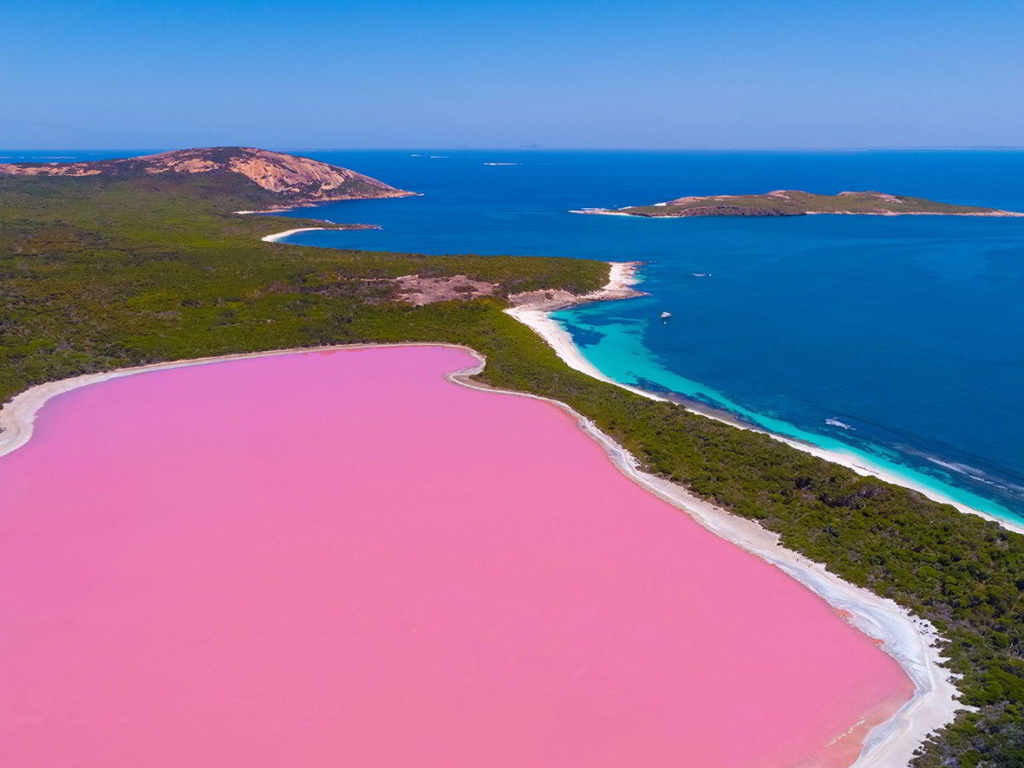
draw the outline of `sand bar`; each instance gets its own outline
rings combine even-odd
[[[303,227],[301,228],[295,228],[272,234],[262,237],[261,240],[265,242],[278,242],[292,235],[303,232],[312,231],[317,231],[330,229],[326,227]]]

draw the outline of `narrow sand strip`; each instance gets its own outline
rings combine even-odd
[[[278,242],[286,238],[291,235],[307,231],[316,231],[328,229],[327,227],[304,227],[302,228],[295,228],[272,234],[262,237],[261,240],[265,242]],[[237,212],[241,214],[245,212]]]
[[[632,289],[639,282],[636,276],[636,264],[632,262],[610,262],[609,282],[600,291],[556,302],[524,303],[504,311],[532,329],[549,344],[561,360],[573,369],[599,380],[625,389],[648,399],[663,402],[676,402],[669,398],[614,380],[602,373],[585,358],[567,331],[551,317],[551,312],[577,304],[592,301],[619,299],[639,294]],[[779,435],[730,419],[682,405],[690,412],[728,424],[736,428],[764,433],[772,438],[811,455],[848,468],[861,475],[874,477],[889,483],[913,490],[934,501],[952,506],[962,512],[975,515],[997,523],[1011,531],[1024,534],[1024,527],[1012,521],[997,517],[959,502],[935,490],[889,470],[872,464],[856,454],[824,449],[809,443]]]
[[[857,763],[858,768],[907,764],[914,750],[929,732],[951,721],[957,708],[956,691],[949,671],[940,666],[943,660],[935,646],[938,634],[930,623],[913,616],[894,602],[842,581],[823,566],[780,546],[778,536],[689,494],[685,489],[640,471],[636,460],[586,418],[560,402],[522,393],[506,393],[548,401],[575,417],[581,428],[601,445],[611,460],[626,476],[688,514],[712,532],[775,565],[816,593],[837,609],[848,612],[855,627],[881,642],[882,648],[900,664],[915,685],[914,697],[888,720],[870,730]],[[15,450],[30,440],[35,417],[47,400],[59,394],[88,385],[146,372],[239,359],[279,355],[304,349],[271,351],[156,364],[81,376],[36,386],[18,395],[0,410],[0,456]],[[468,378],[482,371],[486,361],[474,350],[468,350],[479,362],[471,369],[451,374],[451,380],[469,387],[493,392]],[[612,282],[621,288],[632,278],[629,265],[617,265]],[[342,345],[323,349],[392,346],[388,345]],[[455,345],[434,345],[465,349]]]

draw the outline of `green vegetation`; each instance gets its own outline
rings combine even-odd
[[[645,399],[568,369],[538,337],[503,313],[503,298],[440,303],[418,308],[395,302],[394,287],[384,279],[404,274],[468,276],[497,283],[502,294],[544,287],[586,292],[606,282],[606,265],[580,260],[461,256],[441,257],[329,250],[258,242],[266,234],[303,224],[292,219],[234,216],[232,210],[257,208],[268,199],[239,180],[204,173],[185,180],[174,176],[115,179],[6,178],[0,180],[0,392],[4,400],[33,384],[83,373],[159,361],[266,349],[353,342],[443,341],[468,345],[487,356],[483,382],[562,400],[597,423],[655,472],[685,485],[703,497],[780,533],[785,545],[825,564],[838,575],[894,600],[935,623],[946,639],[952,668],[962,675],[963,702],[979,710],[963,714],[924,748],[916,766],[1024,766],[1024,537],[905,490],[811,457],[767,437],[696,416],[675,405]]]
[[[793,190],[781,190],[771,193],[748,195],[729,195],[681,198],[661,205],[628,207],[620,210],[631,215],[650,217],[727,216],[789,216],[816,213],[872,214],[904,213],[947,215],[954,214],[998,215],[1005,214],[995,209],[947,204],[920,198],[898,196],[875,192],[846,192],[835,195],[821,195]]]

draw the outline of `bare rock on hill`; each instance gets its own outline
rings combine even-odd
[[[444,301],[466,300],[494,295],[498,287],[493,283],[471,279],[465,275],[457,275],[450,277],[425,277],[418,275],[405,275],[394,279],[399,291],[399,300],[418,306]]]
[[[88,162],[0,164],[0,175],[84,177],[93,176],[126,177],[165,174],[207,174],[224,173],[239,174],[281,200],[282,204],[298,205],[341,200],[401,197],[413,194],[390,186],[382,182],[351,170],[307,158],[255,148],[233,147],[219,147],[180,150],[139,157]]]

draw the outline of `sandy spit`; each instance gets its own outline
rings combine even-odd
[[[301,228],[295,228],[272,234],[262,237],[261,240],[265,242],[278,242],[294,234],[307,231],[315,231],[329,229],[326,227],[305,227]]]
[[[578,209],[567,211],[570,213],[576,214],[599,215],[622,216],[634,216],[634,214],[630,214],[625,212],[608,209]]]
[[[892,718],[870,730],[855,768],[876,768],[906,764],[927,733],[951,721],[958,707],[951,673],[940,665],[944,662],[936,646],[938,635],[932,624],[910,614],[896,603],[838,579],[823,566],[780,546],[777,536],[756,523],[731,514],[696,497],[683,488],[642,471],[636,459],[582,415],[558,401],[527,394],[484,387],[469,378],[483,370],[485,359],[476,351],[455,345],[435,344],[467,350],[478,362],[473,368],[448,375],[453,382],[476,389],[538,399],[552,403],[575,418],[583,431],[602,446],[613,463],[628,477],[691,516],[709,530],[785,571],[839,610],[846,611],[857,628],[881,642],[883,649],[899,662],[915,685],[915,695]],[[365,344],[269,351],[162,363],[85,375],[39,385],[20,394],[0,409],[0,457],[29,442],[37,413],[50,398],[75,389],[122,377],[187,366],[213,364],[226,361],[310,351],[359,347],[424,346],[420,344],[400,345]],[[634,265],[615,264],[608,290],[627,290],[634,279]]]

